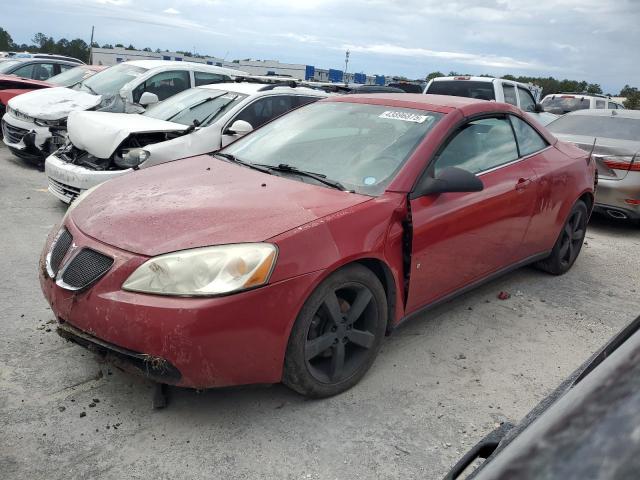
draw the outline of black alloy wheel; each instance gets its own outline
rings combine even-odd
[[[299,315],[291,335],[285,361],[284,383],[298,392],[308,396],[319,397],[331,396],[346,390],[359,381],[373,363],[386,329],[387,307],[384,289],[375,274],[361,265],[351,265],[334,273],[321,284],[308,299]]]
[[[569,214],[550,255],[536,264],[539,269],[555,275],[560,275],[566,273],[574,264],[581,250],[586,233],[588,218],[588,210],[586,205],[583,201],[579,200],[575,204]]]

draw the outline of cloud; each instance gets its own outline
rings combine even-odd
[[[180,11],[174,8],[171,7],[164,10],[163,13],[171,14],[172,15],[176,15],[180,14]]]
[[[438,51],[422,48],[414,48],[395,45],[383,44],[375,45],[344,45],[339,49],[344,50],[348,49],[352,52],[370,53],[375,54],[393,56],[414,57],[429,57],[454,61],[462,64],[477,65],[488,67],[523,69],[534,69],[549,68],[535,62],[518,60],[507,56],[499,56],[491,54],[479,54],[460,52]]]

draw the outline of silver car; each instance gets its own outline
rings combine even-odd
[[[600,110],[593,109],[570,112],[546,126],[559,139],[573,143],[588,152],[593,152],[592,157],[597,163],[599,183],[596,192],[595,210],[614,218],[640,220],[640,111],[626,110]]]

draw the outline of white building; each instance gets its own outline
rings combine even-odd
[[[154,52],[138,50],[128,50],[124,48],[107,49],[103,48],[92,48],[92,63],[99,65],[111,65],[130,60],[153,59],[196,62],[242,70],[253,75],[264,75],[287,76],[300,80],[310,80],[324,82],[345,82],[352,83],[385,85],[390,82],[392,77],[388,77],[380,75],[367,75],[363,73],[349,73],[345,76],[343,71],[335,69],[320,69],[310,65],[282,63],[274,60],[242,60],[234,62],[214,57],[191,57],[175,52]]]

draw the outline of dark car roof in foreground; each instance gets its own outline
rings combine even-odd
[[[549,397],[551,402],[544,400],[523,420],[524,428],[516,426],[516,435],[508,434],[505,444],[495,456],[472,475],[475,480],[502,479],[542,479],[555,478],[567,480],[593,478],[637,478],[640,471],[640,437],[637,432],[640,420],[640,328],[640,316],[617,335],[584,365],[575,372]]]

